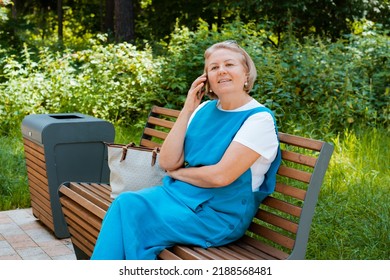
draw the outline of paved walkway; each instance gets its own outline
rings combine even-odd
[[[57,239],[49,229],[33,216],[31,208],[29,209],[25,209],[5,211],[0,212],[0,260],[74,260],[76,259],[70,239]]]

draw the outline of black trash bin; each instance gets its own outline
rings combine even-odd
[[[115,132],[113,125],[107,121],[78,113],[70,114],[38,114],[26,116],[22,123],[22,130],[28,178],[31,197],[31,203],[34,216],[52,230],[57,238],[66,238],[70,236],[68,231],[59,200],[58,189],[61,183],[69,181],[94,182],[109,182],[109,171],[107,159],[107,151],[104,142],[114,142]]]

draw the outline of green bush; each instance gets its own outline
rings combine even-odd
[[[390,74],[390,55],[388,51],[389,38],[377,32],[351,36],[337,42],[329,42],[316,38],[309,38],[302,44],[290,37],[280,49],[276,49],[269,43],[264,31],[254,25],[236,22],[223,26],[221,33],[201,22],[197,32],[191,32],[185,27],[176,29],[167,48],[167,68],[162,75],[166,93],[165,105],[179,108],[192,81],[203,72],[203,54],[205,49],[213,43],[228,39],[234,39],[247,50],[254,60],[257,67],[258,78],[251,95],[275,111],[282,130],[288,132],[308,133],[321,136],[336,133],[357,126],[387,125],[389,120]]]
[[[375,126],[377,124],[387,124],[389,119],[388,105],[389,100],[390,70],[389,62],[390,57],[385,47],[389,40],[383,36],[369,37],[360,37],[354,36],[347,42],[325,43],[320,40],[309,39],[304,45],[290,44],[277,55],[282,55],[281,72],[284,80],[273,86],[268,91],[277,90],[275,98],[279,104],[286,99],[290,101],[279,107],[288,111],[288,119],[292,118],[293,121],[306,119],[316,123],[317,127],[324,132],[341,131],[346,128],[361,125]],[[267,81],[272,81],[272,77],[267,77]],[[267,92],[266,88],[260,92]],[[300,118],[299,115],[306,116]]]
[[[189,31],[186,27],[177,27],[168,44],[161,43],[158,49],[153,50],[149,47],[139,51],[129,43],[107,44],[105,35],[90,41],[88,49],[77,51],[67,49],[60,53],[42,47],[38,53],[32,51],[26,44],[20,56],[6,55],[0,62],[4,66],[0,84],[0,115],[1,133],[5,134],[12,129],[18,128],[23,117],[28,114],[36,113],[79,112],[105,119],[122,126],[130,126],[143,119],[153,104],[180,109],[193,80],[203,73],[203,53],[206,48],[216,42],[233,38],[248,51],[257,65],[258,77],[252,93],[253,97],[274,110],[282,131],[322,137],[326,137],[355,126],[387,126],[389,119],[390,73],[388,45],[389,39],[378,31],[351,36],[337,42],[330,42],[315,38],[309,38],[301,44],[291,36],[278,50],[268,40],[264,30],[253,24],[244,24],[239,21],[226,25],[219,31],[201,21],[196,32]]]
[[[204,53],[206,49],[214,43],[226,40],[233,39],[240,43],[253,57],[254,61],[258,61],[262,52],[263,46],[266,42],[266,37],[261,35],[261,32],[256,32],[254,26],[250,24],[245,25],[238,21],[225,26],[220,32],[216,26],[208,27],[207,23],[200,21],[197,32],[192,32],[186,27],[181,27],[177,26],[171,37],[168,45],[163,44],[164,53],[162,53],[166,58],[167,62],[163,73],[161,83],[164,89],[160,100],[163,100],[163,105],[179,109],[182,105],[188,90],[194,80],[204,72]]]
[[[3,133],[19,125],[23,117],[28,114],[37,113],[77,112],[91,115],[125,125],[129,125],[147,113],[156,100],[159,89],[159,77],[162,70],[163,60],[158,58],[154,58],[150,49],[139,51],[129,43],[103,45],[96,41],[92,45],[91,49],[75,52],[68,50],[63,53],[53,53],[45,49],[41,49],[38,61],[33,61],[27,46],[22,54],[22,61],[14,56],[7,57],[4,69],[6,81],[0,85],[1,94],[5,97],[0,102],[0,111],[1,127]]]

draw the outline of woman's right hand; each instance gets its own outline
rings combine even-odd
[[[207,74],[205,73],[196,79],[195,79],[190,88],[187,94],[187,97],[182,110],[186,110],[191,113],[195,111],[195,110],[199,105],[205,93],[205,91],[201,92],[203,87],[205,86],[207,79]]]
[[[178,169],[182,167],[184,163],[184,141],[188,123],[191,116],[195,110],[199,105],[204,94],[204,92],[198,94],[201,89],[205,84],[207,79],[206,74],[203,74],[196,79],[192,84],[188,92],[186,100],[182,109],[174,125],[164,141],[164,142],[161,148],[159,161],[162,168],[169,171]]]

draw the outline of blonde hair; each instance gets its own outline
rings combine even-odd
[[[257,71],[254,63],[252,59],[246,51],[238,45],[238,43],[232,40],[228,40],[221,42],[217,43],[207,48],[204,54],[205,61],[209,58],[212,53],[219,49],[227,49],[238,53],[242,55],[243,59],[242,58],[242,63],[246,71],[247,75],[247,84],[244,89],[248,94],[252,89],[255,81],[257,77]],[[206,87],[206,93],[210,98],[214,99],[218,98],[215,93],[211,92]],[[207,66],[205,62],[204,73],[207,73]]]

